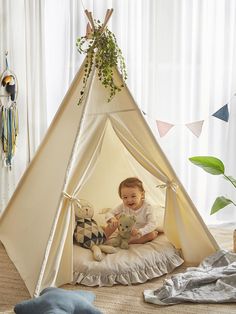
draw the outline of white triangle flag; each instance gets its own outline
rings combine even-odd
[[[156,121],[156,122],[158,130],[160,137],[162,137],[167,134],[167,133],[174,125],[169,123],[157,120]]]
[[[200,120],[202,121],[198,121],[191,123],[185,124],[188,129],[197,137],[199,137],[202,131],[202,128],[204,120]]]

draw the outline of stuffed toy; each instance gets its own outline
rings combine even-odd
[[[118,220],[118,236],[109,240],[109,243],[115,247],[119,247],[118,246],[122,249],[127,249],[129,248],[129,244],[128,243],[131,237],[131,232],[136,220],[135,216],[128,215],[124,214],[121,214]]]
[[[93,256],[96,261],[100,261],[104,258],[102,252],[110,254],[115,253],[117,250],[113,246],[105,245],[106,237],[102,227],[98,225],[96,221],[93,219],[94,211],[93,207],[88,201],[75,199],[73,201],[73,205],[75,213],[75,220],[74,239],[76,243],[85,248],[91,249]]]
[[[76,314],[80,314],[84,313],[89,314],[103,314],[98,308],[93,305],[95,298],[95,293],[88,291],[78,290],[72,291],[59,288],[52,287],[48,287],[41,292],[39,297],[23,301],[15,305],[14,309],[14,313],[19,314],[50,314],[54,313],[61,314],[66,314],[71,313]]]

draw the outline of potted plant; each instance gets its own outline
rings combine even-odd
[[[213,175],[221,175],[236,188],[236,179],[231,176],[226,175],[225,172],[225,167],[223,162],[219,159],[215,157],[211,156],[195,156],[188,159],[192,162],[192,163],[200,167],[207,172]],[[234,204],[232,205],[236,206],[236,203],[230,199],[223,196],[218,196],[215,200],[212,206],[210,214],[212,215],[213,214],[217,212],[221,209],[229,205],[230,204]],[[233,234],[233,251],[236,252],[236,229],[234,229]]]
[[[226,175],[225,172],[225,167],[223,162],[219,159],[215,157],[211,156],[195,156],[188,159],[194,164],[200,167],[207,172],[213,175],[221,175],[236,188],[236,179],[231,176]],[[213,214],[217,212],[221,209],[230,204],[232,204],[236,206],[235,202],[230,199],[223,196],[218,196],[220,197],[217,197],[212,206],[210,214],[212,215]]]

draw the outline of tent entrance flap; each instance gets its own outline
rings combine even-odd
[[[77,197],[87,200],[92,203],[97,210],[106,207],[113,207],[120,203],[120,200],[118,194],[118,186],[121,181],[128,177],[134,176],[141,177],[144,183],[147,197],[152,203],[164,205],[165,203],[165,193],[164,189],[159,189],[155,187],[161,182],[139,164],[136,160],[128,151],[117,136],[113,128],[109,119],[108,119],[105,133],[104,135],[100,153],[96,161],[96,166],[94,166],[92,171],[86,181],[79,190],[77,194]]]

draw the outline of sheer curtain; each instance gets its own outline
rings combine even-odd
[[[8,51],[8,58],[9,68],[16,74],[18,82],[18,94],[17,103],[19,115],[19,133],[16,152],[12,165],[12,169],[6,168],[2,159],[0,174],[0,213],[4,209],[18,182],[29,162],[32,158],[47,128],[46,111],[46,87],[45,82],[44,31],[44,1],[30,0],[9,0],[11,1],[0,0],[0,65],[0,71],[3,72],[5,68],[5,51]]]
[[[26,28],[22,42],[27,42],[33,50],[39,44],[39,55],[27,55],[20,50],[24,60],[18,68],[24,73],[31,62],[38,65],[37,71],[31,72],[38,78],[38,82],[33,86],[28,77],[25,81],[28,93],[35,95],[35,87],[40,87],[40,95],[41,103],[29,102],[26,98],[22,97],[22,116],[25,115],[25,103],[37,119],[32,121],[32,126],[36,123],[35,129],[23,131],[26,126],[21,123],[23,143],[15,158],[15,168],[24,168],[28,161],[28,153],[20,159],[22,151],[28,151],[27,135],[35,139],[34,151],[56,111],[74,75],[78,69],[84,57],[77,53],[75,43],[77,37],[84,35],[87,19],[84,13],[85,8],[93,12],[94,18],[103,20],[107,8],[114,8],[114,12],[108,26],[115,34],[125,57],[128,70],[128,85],[143,112],[157,139],[206,222],[213,223],[235,220],[234,208],[230,207],[213,216],[209,215],[210,208],[216,196],[220,194],[233,198],[233,189],[223,179],[207,174],[189,162],[188,158],[194,155],[213,155],[220,158],[225,162],[227,173],[236,176],[234,157],[236,150],[234,138],[235,130],[236,99],[232,96],[236,91],[236,4],[234,0],[163,0],[109,1],[75,0],[19,1],[9,0],[9,4],[18,3],[20,7],[30,3],[40,3],[40,12],[35,10],[36,18],[30,18],[25,9],[18,10],[17,16],[23,21],[30,23],[30,28]],[[228,123],[212,117],[212,114],[229,101],[230,118]],[[202,132],[197,139],[184,124],[204,120]],[[175,125],[164,137],[160,137],[157,130],[156,119]],[[19,178],[22,171],[18,172],[11,184],[12,190]],[[8,178],[1,176],[1,186],[7,187]],[[29,29],[39,32],[34,41]],[[33,5],[27,9],[34,11]],[[42,132],[38,132],[38,124]]]

